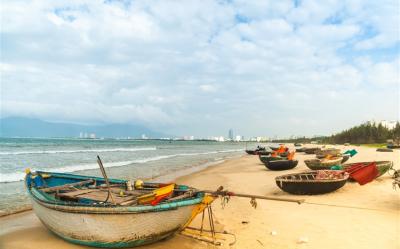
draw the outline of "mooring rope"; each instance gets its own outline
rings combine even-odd
[[[313,205],[326,206],[335,207],[346,208],[362,210],[376,211],[383,212],[393,212],[395,211],[389,210],[378,209],[372,208],[361,207],[353,206],[341,205],[333,204],[321,203],[311,202],[305,201],[304,204],[309,204]]]

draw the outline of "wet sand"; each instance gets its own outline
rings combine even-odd
[[[301,172],[307,170],[303,160],[315,156],[297,152],[296,157],[300,164],[294,169],[280,172],[267,170],[259,161],[257,156],[245,156],[225,162],[177,179],[178,183],[187,184],[202,189],[216,189],[220,186],[235,192],[295,199],[306,199],[307,203],[299,205],[295,203],[258,200],[257,209],[252,208],[248,199],[232,197],[227,205],[223,209],[219,199],[212,204],[218,230],[226,230],[236,235],[236,243],[232,246],[228,245],[232,238],[226,235],[227,242],[218,248],[357,248],[400,248],[400,190],[395,191],[392,187],[392,179],[387,173],[376,180],[364,186],[349,182],[342,188],[335,192],[323,195],[313,196],[294,196],[281,191],[276,185],[274,180],[276,176],[288,173]],[[0,218],[0,248],[13,248],[17,249],[32,248],[55,248],[59,249],[76,248],[89,248],[68,243],[57,237],[44,227],[32,211]],[[379,160],[393,160],[395,169],[400,169],[400,151],[388,152],[376,152],[373,148],[345,146],[335,146],[344,150],[355,148],[359,153],[347,162],[353,162]],[[176,235],[167,240],[139,248],[215,248],[210,244],[188,238],[182,235]],[[200,222],[199,216],[191,226],[198,226]]]

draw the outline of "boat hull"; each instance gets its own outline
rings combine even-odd
[[[287,170],[295,168],[298,164],[298,161],[296,160],[275,160],[264,163],[266,167],[267,168],[274,171],[278,171]]]
[[[281,182],[277,180],[276,183],[279,188],[288,193],[298,195],[313,195],[324,194],[335,191],[340,188],[344,186],[347,180],[348,179],[344,180],[343,180],[332,183],[332,182],[328,184],[324,183],[316,182],[301,182],[303,183],[295,182]]]
[[[390,161],[376,161],[376,166],[378,170],[378,175],[375,177],[377,178],[381,176],[387,172],[393,167],[393,163]],[[372,163],[372,161],[370,162],[362,162],[343,164],[342,166],[345,171],[347,169],[354,165],[360,164],[367,165],[371,163]]]
[[[328,156],[328,155],[333,156],[335,157],[340,155],[341,154],[339,149],[329,148],[331,149],[326,149],[318,151],[315,153],[317,158],[320,159],[322,159]]]
[[[130,213],[122,213],[118,214],[108,213],[83,213],[67,212],[54,209],[40,203],[32,197],[33,207],[34,211],[41,221],[47,228],[60,237],[72,243],[90,246],[109,248],[119,248],[139,246],[152,243],[173,235],[176,232],[182,229],[191,216],[194,205],[181,207],[174,209],[158,212]]]
[[[316,195],[329,193],[337,190],[344,186],[349,177],[347,173],[347,175],[340,179],[317,180],[313,179],[309,176],[306,176],[306,174],[312,174],[316,175],[318,171],[313,171],[306,173],[298,173],[285,175],[277,177],[275,179],[277,186],[282,190],[288,193],[298,195]]]
[[[320,148],[305,148],[304,151],[306,154],[316,154],[319,150],[320,152]]]
[[[317,170],[330,169],[332,166],[341,164],[343,159],[341,156],[340,158],[332,160],[329,160],[323,161],[319,159],[314,159],[306,160],[304,161],[307,167],[311,169],[312,170]]]

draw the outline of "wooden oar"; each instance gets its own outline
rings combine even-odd
[[[248,198],[255,199],[273,200],[275,201],[294,202],[300,204],[306,201],[304,200],[306,199],[293,199],[285,198],[273,197],[256,195],[246,194],[236,193],[228,191],[224,191],[222,186],[220,187],[219,187],[217,191],[204,190],[203,192],[218,196],[232,196]]]
[[[103,165],[101,160],[99,156],[97,154],[97,161],[99,166],[104,179],[108,189],[108,194],[111,198],[113,204],[115,204],[115,201],[113,196],[112,193],[109,181],[108,182],[108,178],[107,176]]]

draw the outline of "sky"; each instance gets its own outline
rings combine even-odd
[[[274,137],[328,135],[369,120],[398,120],[400,115],[400,52],[400,9],[398,0],[296,1],[203,0],[167,1],[73,1],[40,1],[4,0],[0,2],[1,34],[0,70],[1,74],[1,117],[15,116],[37,118],[49,121],[85,124],[136,123],[169,134],[203,137],[214,135],[227,135],[231,127],[236,135]]]

